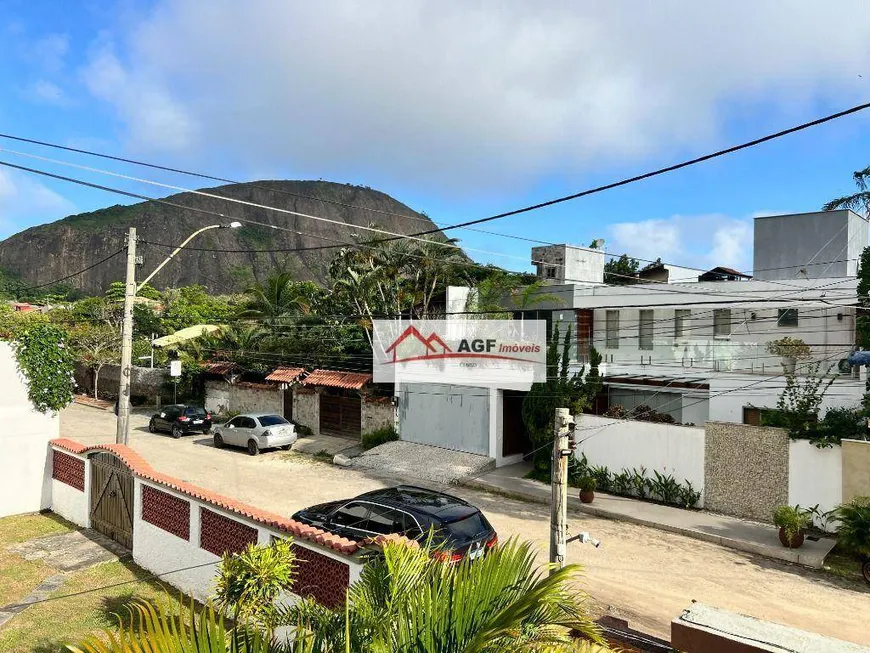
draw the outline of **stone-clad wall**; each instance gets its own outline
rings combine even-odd
[[[714,511],[768,522],[772,522],[772,513],[778,506],[788,503],[789,473],[789,440],[785,431],[777,428],[757,427],[733,423],[709,422],[705,425],[705,508]]]

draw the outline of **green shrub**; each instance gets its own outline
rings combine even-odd
[[[361,444],[364,450],[367,450],[385,443],[398,440],[399,438],[398,434],[393,426],[388,425],[369,432],[362,435]]]
[[[790,541],[802,531],[808,528],[812,525],[812,512],[802,508],[798,505],[794,506],[782,505],[775,510],[773,517],[775,525],[783,529],[786,539]]]
[[[850,503],[841,504],[834,512],[834,517],[840,522],[839,535],[839,543],[843,548],[865,556],[870,556],[870,496],[857,496]]]
[[[591,476],[585,476],[578,479],[577,486],[581,491],[586,492],[592,492],[596,489],[597,483],[595,478]]]
[[[612,488],[612,480],[610,472],[606,466],[595,466],[590,469],[590,475],[595,478],[597,488],[604,492],[609,492]]]

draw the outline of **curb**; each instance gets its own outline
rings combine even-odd
[[[728,548],[758,555],[767,558],[822,570],[825,555],[803,552],[798,549],[779,548],[714,534],[694,529],[666,524],[604,509],[580,502],[576,497],[568,496],[568,505],[572,510],[611,520],[634,524],[707,542]],[[507,490],[476,480],[465,483],[466,487],[504,496],[515,499],[549,506],[549,500],[537,495]]]

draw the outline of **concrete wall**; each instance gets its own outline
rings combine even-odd
[[[495,434],[494,421],[491,430],[490,417],[490,389],[442,384],[405,384],[397,387],[396,391],[400,399],[398,409],[400,428],[400,438],[407,441],[433,445],[480,455],[492,456],[490,430]]]
[[[831,510],[842,502],[843,485],[842,462],[844,453],[841,447],[836,446],[824,449],[819,449],[805,440],[789,441],[788,504],[810,508],[818,504],[819,510],[823,512]],[[817,519],[816,526],[823,526],[822,521]]]
[[[44,414],[34,409],[29,399],[26,379],[19,372],[12,346],[6,342],[0,342],[0,422],[3,426],[0,432],[0,517],[22,513],[38,511],[50,505],[51,485],[51,465],[48,441],[59,436],[59,416],[55,414]]]
[[[387,426],[394,427],[395,423],[396,410],[389,401],[382,401],[363,401],[362,406],[362,433],[364,434]]]
[[[293,421],[299,424],[306,426],[311,429],[313,435],[319,435],[319,423],[320,415],[319,394],[315,391],[307,388],[295,387],[293,395]]]
[[[848,210],[761,217],[754,219],[754,260],[755,278],[765,280],[792,280],[799,276],[806,278],[823,278],[851,276],[856,274],[858,257],[868,240],[867,223],[858,215]]]
[[[705,507],[714,511],[768,522],[772,522],[772,513],[779,506],[789,502],[789,441],[784,429],[757,427],[728,423],[708,422],[705,426]]]
[[[222,381],[205,381],[205,408],[215,414],[223,415],[231,411],[240,413],[259,412],[274,412],[283,415],[283,395],[278,385],[250,385],[240,382],[232,385]]]
[[[605,254],[603,250],[591,249],[563,244],[531,248],[532,262],[536,267],[537,276],[543,280],[550,280],[556,283],[603,283],[605,259]]]
[[[205,508],[228,518],[257,529],[259,545],[269,544],[273,537],[287,537],[286,533],[268,528],[257,522],[198,500],[189,495],[177,492],[159,484],[137,478],[135,482],[134,537],[133,558],[136,563],[155,574],[163,576],[166,581],[183,592],[193,594],[199,601],[205,601],[213,594],[216,575],[220,558],[212,553],[200,548],[201,508]],[[142,485],[147,485],[190,502],[190,532],[187,540],[166,531],[142,519]],[[295,544],[348,565],[350,569],[350,583],[358,580],[363,564],[357,557],[341,555],[331,550],[300,539],[294,539]],[[205,565],[197,568],[170,574],[166,572],[198,565]]]
[[[151,398],[158,394],[169,377],[169,370],[164,368],[154,368],[134,366],[131,378],[131,394],[135,396],[143,396]],[[99,392],[117,396],[119,384],[119,373],[120,367],[116,365],[106,365],[101,369],[99,377]],[[76,364],[75,379],[80,388],[89,395],[93,395],[93,376],[91,371],[81,364]]]
[[[842,501],[847,502],[858,496],[870,496],[870,441],[844,440],[842,444]]]
[[[590,464],[607,466],[613,472],[645,466],[651,475],[654,470],[671,474],[680,482],[690,481],[695,489],[703,491],[705,480],[705,432],[703,428],[649,423],[633,421],[629,422],[583,414],[578,422],[577,429],[578,446],[575,456],[585,454]],[[701,507],[705,503],[702,494]]]
[[[84,491],[80,490],[60,481],[53,479],[50,470],[47,476],[51,486],[51,495],[49,504],[44,507],[50,507],[52,511],[69,521],[81,527],[86,528],[90,527],[90,468],[85,457],[63,451],[62,454],[85,461],[84,470]],[[47,447],[49,454],[49,460],[51,460],[52,447]]]

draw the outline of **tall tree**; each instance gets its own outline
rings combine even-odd
[[[868,182],[870,182],[870,167],[853,173],[853,180],[858,189],[855,193],[836,198],[823,205],[823,210],[828,211],[839,209],[849,209],[866,216],[870,211],[870,189],[868,189]]]
[[[120,359],[120,350],[121,338],[120,331],[112,325],[104,323],[84,323],[76,326],[70,332],[70,344],[74,353],[78,358],[91,372],[93,380],[93,394],[96,399],[98,395],[98,386],[100,372],[105,365],[117,363]]]
[[[604,283],[612,285],[626,285],[636,283],[636,274],[639,268],[639,260],[629,257],[626,253],[617,258],[612,258],[605,263],[604,270]]]

